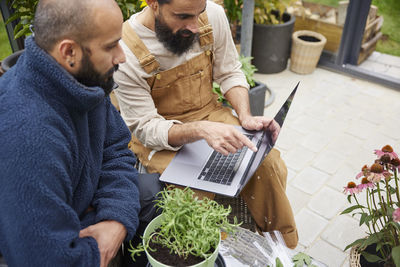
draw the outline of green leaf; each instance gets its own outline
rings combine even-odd
[[[276,263],[276,267],[284,267],[282,263],[279,258],[278,256],[275,261]]]
[[[344,250],[346,251],[347,249],[357,245],[361,245],[365,240],[367,238],[361,238],[363,239],[358,239],[353,242],[347,246],[346,247]]]
[[[364,223],[365,223],[366,220],[368,216],[367,213],[362,213],[360,219],[359,226],[360,226]]]
[[[304,253],[300,252],[298,253],[292,257],[293,262],[296,264],[296,267],[299,266],[303,266],[305,263],[307,266],[312,263],[310,262],[312,261],[310,256]]]
[[[382,257],[381,259],[379,256],[365,252],[366,251],[361,251],[361,255],[369,262],[375,262],[382,261]]]
[[[392,258],[396,266],[396,267],[400,267],[400,246],[397,246],[392,249]]]
[[[13,15],[8,18],[5,22],[5,24],[11,23],[10,22],[15,20],[19,18],[19,14],[18,13],[14,13]]]
[[[366,238],[362,244],[361,247],[364,248],[372,244],[377,243],[378,243],[380,239],[381,233],[375,233],[371,235]]]
[[[351,212],[356,209],[366,208],[362,205],[356,205],[352,206],[344,210],[341,214],[346,214]]]

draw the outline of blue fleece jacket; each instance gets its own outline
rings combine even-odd
[[[139,195],[137,184],[137,172],[134,168],[135,158],[127,146],[130,139],[130,133],[120,116],[100,87],[86,87],[79,83],[50,56],[36,45],[33,38],[28,38],[26,42],[26,50],[13,68],[0,78],[0,250],[9,266],[99,266],[100,258],[97,243],[94,238],[79,238],[79,230],[104,220],[115,220],[120,222],[126,227],[128,234],[126,240],[132,239],[138,225]],[[89,206],[94,209],[88,212]]]

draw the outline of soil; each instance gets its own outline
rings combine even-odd
[[[149,244],[151,248],[157,250],[155,251],[149,251],[149,252],[153,258],[162,263],[167,265],[179,267],[184,267],[194,265],[199,263],[204,260],[204,258],[198,257],[191,255],[190,255],[185,259],[181,257],[176,254],[170,254],[170,249],[162,246],[162,245],[154,243],[151,240]]]

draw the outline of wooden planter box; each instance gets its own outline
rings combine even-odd
[[[343,25],[327,22],[320,19],[316,19],[300,16],[296,16],[296,19],[294,27],[294,31],[303,30],[309,30],[317,32],[325,36],[327,40],[324,50],[331,51],[329,52],[337,53],[340,45],[343,29]],[[383,18],[379,16],[374,16],[373,18],[368,20],[364,33],[362,44],[358,60],[358,64],[365,60],[376,48],[376,44],[382,35],[380,29],[383,23]],[[313,3],[303,2],[303,6],[310,9],[312,13],[326,13],[333,9],[337,15],[337,8]]]

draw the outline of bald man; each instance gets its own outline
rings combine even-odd
[[[141,179],[134,168],[136,159],[127,146],[131,137],[129,131],[110,101],[109,94],[114,87],[113,74],[119,64],[125,62],[125,56],[119,44],[123,19],[120,9],[114,0],[41,0],[38,5],[34,23],[35,35],[26,39],[26,49],[14,67],[1,77],[0,82],[0,236],[0,251],[9,266],[106,266],[115,255],[123,242],[132,239],[137,231],[140,222],[151,219],[154,210],[141,200],[152,198],[159,189],[151,192],[149,183],[159,184],[153,176]]]

